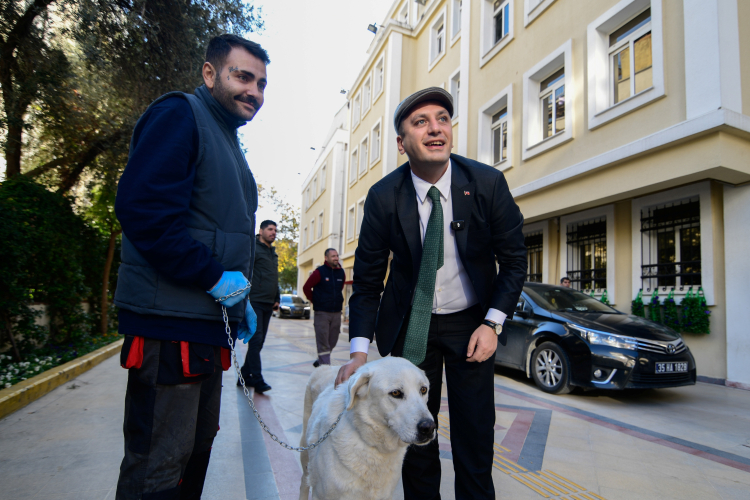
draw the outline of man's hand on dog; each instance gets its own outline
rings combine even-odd
[[[495,352],[497,348],[498,338],[494,331],[488,326],[483,324],[479,326],[471,336],[467,352],[467,362],[481,362],[490,358]]]
[[[336,387],[340,384],[348,380],[356,371],[359,368],[365,364],[367,360],[367,354],[362,352],[355,352],[350,354],[350,361],[343,365],[338,372],[335,382]]]

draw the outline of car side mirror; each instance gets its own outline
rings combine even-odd
[[[525,303],[523,302],[518,302],[515,309],[514,314],[518,316],[523,318],[527,318],[529,316],[528,312],[525,308]]]

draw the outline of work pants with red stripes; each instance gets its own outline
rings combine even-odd
[[[146,338],[139,341],[143,353],[140,367],[129,368],[124,421],[125,455],[121,465],[115,500],[175,500],[200,499],[214,439],[219,429],[222,371],[221,348],[202,344],[173,342]],[[132,339],[127,337],[121,360],[124,367],[128,358],[126,347],[133,344]]]

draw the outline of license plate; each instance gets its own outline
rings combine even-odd
[[[679,373],[684,373],[688,371],[688,362],[656,362],[656,374]]]

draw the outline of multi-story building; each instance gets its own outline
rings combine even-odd
[[[302,202],[300,224],[300,240],[298,244],[298,293],[302,294],[302,287],[313,270],[324,263],[324,253],[327,248],[334,248],[341,252],[343,235],[342,230],[342,222],[344,207],[347,157],[349,134],[348,125],[349,113],[346,104],[336,114],[324,141],[324,145],[311,171],[302,185]]]
[[[529,257],[528,280],[555,283],[569,275],[575,287],[607,298],[618,309],[628,312],[634,297],[642,290],[646,302],[655,289],[663,299],[671,291],[679,303],[691,289],[703,288],[710,311],[711,334],[685,334],[702,378],[750,388],[750,334],[744,324],[750,266],[743,254],[750,246],[750,140],[750,1],[724,0],[396,0],[375,36],[363,67],[349,92],[350,132],[344,195],[345,217],[342,262],[350,277],[368,188],[404,161],[397,152],[392,120],[396,106],[404,97],[427,86],[442,86],[454,96],[457,111],[453,121],[454,151],[502,170],[523,213]]]

